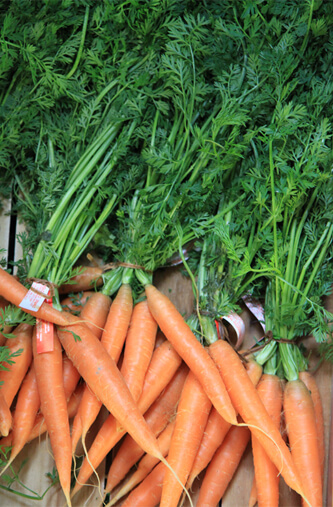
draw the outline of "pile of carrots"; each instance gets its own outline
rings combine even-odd
[[[147,284],[140,300],[134,304],[131,286],[124,283],[111,303],[111,298],[92,288],[90,276],[97,279],[101,271],[97,268],[85,272],[84,281],[61,288],[63,311],[58,311],[45,301],[37,312],[31,312],[35,317],[54,324],[54,348],[52,352],[40,353],[36,352],[36,327],[29,324],[20,324],[5,342],[12,353],[20,352],[0,375],[1,386],[0,411],[1,450],[6,455],[11,448],[6,470],[26,444],[44,432],[48,432],[60,483],[68,505],[89,480],[108,453],[117,445],[117,450],[109,471],[105,488],[101,488],[101,502],[109,506],[119,502],[125,506],[178,506],[187,497],[191,504],[191,485],[205,469],[196,506],[215,507],[223,496],[251,439],[255,470],[255,479],[248,505],[279,505],[279,479],[281,474],[287,484],[301,496],[303,505],[322,506],[324,461],[323,418],[321,402],[313,377],[306,371],[299,380],[283,384],[277,376],[263,374],[261,366],[248,354],[245,359],[226,340],[219,340],[206,348],[197,339],[171,301],[151,284]],[[0,269],[0,295],[9,303],[18,306],[28,291],[14,276]],[[90,448],[86,449],[86,437],[103,404],[110,413],[99,430]],[[76,469],[75,454],[80,440],[86,453],[80,468]],[[74,303],[65,293],[74,290],[81,291]],[[71,474],[73,459],[76,482],[71,490]]]

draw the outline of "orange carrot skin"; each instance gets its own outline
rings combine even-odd
[[[122,507],[154,507],[158,505],[160,501],[162,490],[162,485],[164,480],[166,469],[165,465],[163,463],[159,463],[137,488],[134,489],[122,504]]]
[[[187,377],[179,403],[177,411],[175,428],[171,442],[168,457],[168,461],[172,468],[176,473],[181,483],[185,484],[189,475],[205,429],[212,404],[201,385],[191,370]],[[177,507],[180,498],[183,492],[183,489],[175,477],[168,468],[165,477],[162,492],[160,507]]]
[[[255,470],[257,499],[259,507],[278,507],[279,503],[279,471],[269,458],[261,445],[256,438],[252,435],[252,446],[254,465]],[[257,387],[257,390],[270,417],[279,430],[280,424],[282,408],[282,385],[279,378],[276,375],[264,374],[261,379]]]
[[[149,455],[145,454],[139,462],[135,471],[129,478],[112,499],[112,501],[107,505],[113,505],[117,501],[128,493],[136,486],[145,479],[155,466],[159,464],[159,460]],[[167,427],[163,431],[158,438],[159,446],[164,457],[167,455],[169,451],[171,440],[175,425],[175,421],[169,423]]]
[[[104,347],[88,328],[80,323],[74,324],[78,319],[72,316],[73,322],[69,329],[81,338],[75,342],[73,335],[65,329],[59,328],[59,338],[67,354],[82,376],[94,393],[119,422],[147,452],[155,455],[160,456],[156,440],[146,423],[142,414],[135,403],[114,361],[105,351]]]
[[[69,401],[81,377],[78,371],[74,366],[71,360],[63,353],[63,381],[65,393],[66,400]]]
[[[11,303],[18,307],[29,290],[23,286],[15,277],[11,275],[1,268],[0,269],[0,295],[6,298]],[[23,311],[34,316],[34,317],[42,319],[55,324],[65,326],[69,324],[68,316],[67,312],[60,312],[44,301],[39,310],[36,312],[24,309]]]
[[[71,283],[64,284],[59,287],[59,294],[65,294],[78,292],[90,290],[96,285],[97,287],[103,285],[103,280],[101,275],[103,274],[103,269],[99,267],[88,267],[82,267],[82,270],[76,276],[71,279]]]
[[[0,390],[0,435],[5,437],[8,436],[10,430],[12,425],[12,415],[9,407],[4,397]]]
[[[8,369],[8,371],[0,371],[0,382],[4,382],[0,387],[2,394],[8,406],[10,407],[30,366],[32,359],[32,335],[33,327],[27,324],[20,324],[14,331],[15,338],[10,338],[6,340],[5,344],[12,354],[21,350],[20,356],[13,358],[14,364],[8,365],[10,364],[3,363]]]
[[[157,324],[149,309],[147,301],[141,301],[135,305],[125,343],[124,356],[121,371],[135,401],[138,400],[141,394],[146,372],[150,363],[156,340]]]
[[[71,463],[72,459],[71,452],[70,430],[67,409],[67,403],[63,383],[63,378],[62,365],[63,365],[61,345],[57,335],[56,330],[54,330],[54,347],[53,352],[37,353],[37,346],[36,331],[34,329],[33,338],[34,364],[42,411],[46,424],[55,461],[59,476],[59,480],[67,501],[69,497],[71,477]]]
[[[95,292],[86,302],[82,309],[80,313],[80,319],[84,321],[85,325],[93,332],[98,339],[101,339],[105,323],[110,309],[111,303],[111,298],[103,293]]]
[[[212,403],[225,420],[232,424],[237,424],[236,413],[219,372],[207,351],[198,341],[181,315],[169,299],[165,296],[153,286],[148,284],[145,289],[149,307],[160,328],[167,338],[172,344],[178,353],[197,377]]]
[[[210,346],[210,352],[214,360],[218,367],[229,393],[235,408],[241,416],[245,423],[249,425],[251,431],[261,443],[269,456],[283,476],[287,484],[302,496],[304,496],[304,492],[298,471],[295,466],[288,448],[283,440],[279,431],[272,421],[267,412],[238,355],[226,341],[218,340]]]
[[[207,424],[201,443],[194,461],[192,469],[188,479],[187,486],[188,490],[191,487],[195,479],[208,465],[217,449],[221,445],[231,426],[229,423],[224,420],[216,410],[214,406],[209,416]],[[262,367],[255,361],[250,358],[247,363],[244,364],[248,375],[254,385],[257,385],[262,375]]]
[[[176,406],[179,400],[188,373],[188,369],[184,363],[159,397],[152,405],[145,414],[145,419],[155,435],[159,435],[169,421],[174,415],[176,410]],[[143,456],[144,452],[134,441],[129,435],[127,435],[113,460],[108,473],[107,482],[105,489],[105,493],[110,492],[125,476],[133,465]]]
[[[234,426],[229,431],[223,442],[215,454],[207,469],[201,485],[200,490],[197,507],[215,507],[223,496],[233,476],[237,469],[243,454],[249,442],[251,433],[247,427],[238,427]]]
[[[287,381],[284,392],[283,405],[287,430],[292,456],[296,466],[302,478],[307,500],[312,507],[318,507],[323,505],[321,469],[317,433],[315,413],[312,399],[309,391],[305,384],[300,380]]]
[[[322,479],[324,478],[325,456],[325,435],[324,422],[323,407],[320,393],[314,376],[308,371],[304,371],[299,373],[299,377],[304,383],[307,387],[310,392],[313,401],[315,413],[318,439],[319,454],[321,466],[322,475]]]
[[[74,391],[71,396],[67,404],[67,409],[68,419],[74,417],[78,409],[79,404],[82,397],[84,386],[83,384],[79,384]],[[29,435],[28,442],[32,441],[48,431],[44,417],[42,413],[38,413],[36,417],[33,427]]]
[[[40,399],[34,365],[33,362],[21,386],[18,396],[13,418],[12,443],[11,460],[14,459],[23,448],[29,438],[30,433],[33,427],[37,413],[40,407]]]
[[[145,413],[167,386],[174,376],[182,377],[184,367],[180,368],[181,360],[179,356],[168,342],[164,342],[154,353],[146,377],[141,397],[138,403],[138,407],[141,413]],[[77,493],[88,480],[93,472],[90,463],[96,469],[108,453],[114,446],[121,439],[125,432],[119,430],[116,419],[111,414],[104,422],[96,436],[88,452],[89,460],[84,459],[79,472],[76,485],[73,490],[73,495]]]

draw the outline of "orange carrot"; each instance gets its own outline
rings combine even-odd
[[[27,324],[20,324],[13,332],[14,338],[8,338],[5,343],[11,354],[15,353],[19,353],[19,355],[13,358],[14,363],[10,364],[4,363],[3,365],[8,369],[7,371],[3,370],[0,371],[0,382],[3,382],[0,389],[7,404],[10,407],[15,397],[28,370],[32,360],[32,342],[31,340],[33,327]]]
[[[294,464],[289,451],[278,429],[273,423],[266,410],[238,355],[226,341],[218,340],[210,346],[210,352],[214,360],[217,365],[232,400],[234,406],[252,432],[260,442],[269,456],[283,476],[287,484],[293,489],[304,497],[304,492],[298,472]]]
[[[21,284],[15,277],[11,275],[1,268],[0,269],[0,294],[4,297],[11,303],[18,307],[29,290]],[[63,326],[69,325],[70,321],[68,312],[60,312],[55,308],[44,301],[39,310],[36,312],[24,309],[23,311],[32,315],[35,317]]]
[[[67,294],[73,292],[73,293],[77,292],[90,290],[94,286],[101,286],[103,283],[103,279],[101,275],[103,274],[103,269],[99,267],[84,266],[79,273],[70,280],[70,283],[64,284],[59,287],[59,294]]]
[[[111,303],[110,297],[104,294],[99,292],[94,292],[87,300],[80,313],[80,319],[84,321],[85,324],[93,333],[99,340],[101,338],[106,320],[110,309]]]
[[[63,353],[63,380],[65,395],[67,401],[69,400],[77,385],[81,377],[79,373],[75,367],[70,359]]]
[[[148,304],[153,316],[166,337],[172,344],[177,352],[188,365],[190,369],[196,376],[213,404],[224,419],[232,424],[237,424],[236,414],[222,379],[214,363],[206,350],[195,337],[181,315],[169,299],[153,286],[148,283],[145,288]]]
[[[37,353],[37,347],[36,330],[34,330],[33,337],[34,364],[41,405],[41,410],[45,420],[55,461],[59,476],[59,480],[68,505],[70,505],[71,459],[71,451],[70,432],[66,398],[63,384],[62,361],[62,351],[60,342],[57,336],[56,330],[54,330],[54,348],[52,352]]]
[[[185,484],[189,475],[205,429],[212,404],[199,382],[191,370],[188,375],[182,392],[177,411],[175,428],[171,442],[168,457],[168,461],[172,468],[176,473],[182,484]],[[160,507],[176,507],[183,491],[180,484],[176,480],[174,474],[173,476],[168,469],[164,479]]]
[[[101,341],[107,353],[117,362],[119,358],[126,336],[133,308],[132,291],[130,285],[124,283],[119,290],[118,293],[111,306],[103,326],[103,332],[101,337]],[[73,421],[72,434],[72,453],[74,454],[79,440],[81,436],[84,443],[88,431],[95,420],[100,410],[102,404],[91,391],[88,386],[86,387],[77,415]]]
[[[324,419],[322,402],[319,390],[314,376],[308,371],[304,371],[299,373],[299,377],[304,383],[307,387],[310,392],[313,401],[315,413],[318,439],[319,454],[321,466],[322,476],[322,480],[324,476],[325,456],[325,438]]]
[[[130,494],[122,504],[122,507],[154,507],[159,505],[160,500],[162,491],[162,487],[165,475],[166,469],[165,465],[163,463],[159,463],[150,473]]]
[[[79,384],[74,391],[71,396],[67,404],[67,408],[68,420],[75,416],[83,393],[84,386],[83,384]],[[45,420],[43,414],[39,413],[36,417],[34,424],[29,436],[28,441],[29,442],[36,438],[40,437],[43,433],[47,432],[47,428]]]
[[[152,405],[145,414],[145,419],[155,435],[159,435],[169,421],[174,415],[176,410],[176,406],[178,402],[184,385],[188,370],[184,364],[174,376],[156,401]],[[105,489],[105,493],[109,493],[125,476],[133,465],[143,456],[144,452],[134,441],[129,435],[127,435],[113,460],[108,473],[107,482]]]
[[[146,376],[141,397],[138,403],[138,408],[141,413],[145,413],[166,387],[174,376],[179,374],[178,370],[181,363],[181,359],[172,346],[167,341],[155,350]],[[125,432],[120,431],[116,420],[111,414],[104,422],[96,436],[93,443],[90,448],[88,454],[89,462],[86,458],[82,463],[72,495],[76,494],[88,480],[93,472],[92,465],[95,470],[115,444],[121,439]]]
[[[307,500],[312,507],[318,507],[323,505],[322,491],[323,487],[321,475],[321,467],[319,453],[316,423],[315,413],[312,399],[309,391],[304,383],[300,380],[287,381],[284,392],[283,405],[286,422],[287,431],[292,455],[294,462],[302,478],[304,491],[305,491]]]
[[[146,452],[156,456],[161,456],[157,444],[155,436],[151,432],[144,419],[142,414],[135,403],[114,361],[105,351],[104,347],[100,342],[87,327],[79,323],[73,324],[79,320],[72,315],[73,323],[70,327],[70,331],[63,328],[59,328],[59,336],[62,344],[67,354],[93,392],[101,401],[113,416],[118,420],[120,425],[129,432],[138,443],[143,447]],[[72,331],[80,338],[75,340]]]
[[[17,401],[13,417],[12,441],[11,444],[12,446],[10,458],[5,468],[10,465],[22,449],[27,442],[40,406],[40,399],[35,372],[34,365],[32,362],[30,369],[22,383],[21,387],[18,394]]]
[[[196,456],[187,482],[187,488],[190,489],[195,479],[208,465],[217,449],[221,445],[231,426],[230,423],[226,422],[215,409],[215,407],[213,407],[209,416],[207,424]],[[245,364],[245,367],[248,375],[254,385],[257,385],[262,375],[262,367],[257,362],[250,358]]]
[[[132,316],[125,343],[124,356],[121,371],[124,378],[130,390],[134,400],[137,401],[141,394],[145,376],[147,370],[153,353],[156,338],[157,328],[157,324],[148,307],[147,301],[141,301],[135,305]]]
[[[0,435],[5,437],[8,436],[10,430],[12,425],[12,415],[9,407],[0,389]]]
[[[147,476],[159,462],[158,459],[146,454],[139,462],[135,471],[126,481],[112,498],[112,500],[108,503],[106,507],[110,507],[116,503],[117,501],[128,493],[136,486],[146,478]],[[169,451],[171,440],[175,425],[175,421],[168,423],[168,425],[159,436],[158,439],[159,446],[163,455],[166,456]]]
[[[220,447],[216,452],[207,469],[201,485],[197,503],[197,507],[215,507],[223,496],[233,476],[237,469],[241,459],[250,439],[250,430],[246,427],[240,427],[234,426],[229,431]]]
[[[257,498],[259,507],[270,506],[274,506],[278,507],[279,503],[279,472],[268,456],[260,443],[255,436],[252,436],[252,446],[254,466],[255,470]],[[280,429],[280,425],[282,406],[282,385],[278,376],[270,374],[264,374],[261,379],[257,387],[257,391],[270,417],[278,429]]]

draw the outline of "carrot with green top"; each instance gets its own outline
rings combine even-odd
[[[8,349],[11,355],[15,353],[15,357],[11,358],[12,364],[4,362],[2,366],[6,368],[6,370],[0,370],[0,389],[5,400],[8,406],[11,407],[12,403],[31,364],[32,360],[32,338],[33,326],[23,323],[17,326],[13,333],[14,337],[6,340],[5,345]]]
[[[290,453],[278,429],[273,423],[266,410],[238,355],[226,341],[219,340],[210,346],[210,353],[219,369],[235,408],[241,416],[244,422],[260,442],[269,456],[280,472],[289,486],[305,498],[305,492],[301,480]]]
[[[309,391],[303,381],[299,380],[289,380],[285,386],[283,398],[283,406],[286,423],[287,432],[292,456],[296,467],[301,477],[304,490],[306,494],[306,498],[311,507],[318,507],[323,505],[323,486],[322,482],[320,456],[318,442],[316,420],[313,402]]]
[[[55,461],[59,476],[59,480],[68,505],[71,505],[70,497],[71,467],[72,460],[71,451],[70,431],[67,408],[67,402],[64,389],[62,366],[63,362],[61,345],[57,335],[56,330],[54,330],[54,346],[53,351],[40,353],[37,352],[37,345],[36,330],[34,328],[33,339],[34,365],[42,413],[45,420]]]
[[[271,460],[256,437],[252,435],[252,448],[255,474],[255,478],[258,506],[263,506],[278,507],[279,503],[279,472],[275,465]],[[278,376],[272,374],[264,373],[257,387],[257,391],[270,417],[278,429],[280,429],[282,408],[282,387],[281,382]]]
[[[187,364],[191,370],[195,375],[213,404],[224,419],[231,424],[237,424],[236,413],[221,377],[216,366],[206,350],[198,341],[181,315],[170,300],[151,284],[146,284],[145,291],[149,307],[152,314],[162,331],[178,353]]]
[[[107,352],[113,360],[117,363],[126,337],[129,324],[132,313],[133,305],[132,291],[129,284],[123,284],[120,288],[112,304],[108,313],[101,338],[101,342]],[[82,440],[85,441],[86,434],[99,413],[102,404],[91,391],[87,386],[86,386],[78,412],[73,422],[72,433],[72,453],[74,454],[79,440],[82,435]]]
[[[141,394],[145,376],[151,359],[155,344],[157,329],[157,324],[148,307],[147,301],[141,301],[135,305],[132,316],[125,343],[124,354],[121,370],[123,376],[130,390],[134,400],[137,401]]]

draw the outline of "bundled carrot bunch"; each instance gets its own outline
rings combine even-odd
[[[105,458],[114,455],[105,487],[99,484],[103,504],[174,506],[191,500],[191,487],[199,474],[202,481],[197,505],[216,505],[221,499],[251,439],[256,476],[249,504],[278,505],[279,476],[301,497],[304,505],[322,505],[324,458],[321,408],[308,381],[308,354],[302,339],[312,335],[327,358],[332,355],[331,324],[333,316],[324,306],[323,297],[331,293],[333,217],[332,181],[332,89],[329,70],[333,61],[330,40],[331,14],[326,3],[272,2],[134,2],[117,1],[97,6],[58,2],[59,9],[30,4],[27,16],[15,1],[4,20],[0,39],[3,70],[0,94],[2,164],[7,170],[0,183],[10,188],[15,208],[27,227],[21,238],[23,257],[0,272],[1,315],[0,396],[3,472],[8,471],[27,442],[47,431],[59,479],[68,506],[79,497],[82,490],[96,472]],[[193,288],[194,310],[187,321],[154,284],[158,271],[180,263]],[[262,305],[260,341],[248,351],[242,345],[245,326],[241,316],[245,304],[251,308],[257,299]],[[99,267],[81,268],[82,258],[93,252]],[[102,406],[108,414],[89,445]],[[28,307],[23,301],[38,298],[41,307]],[[68,33],[81,19],[81,33]],[[303,408],[299,420],[294,405]],[[306,456],[312,450],[309,469]]]

